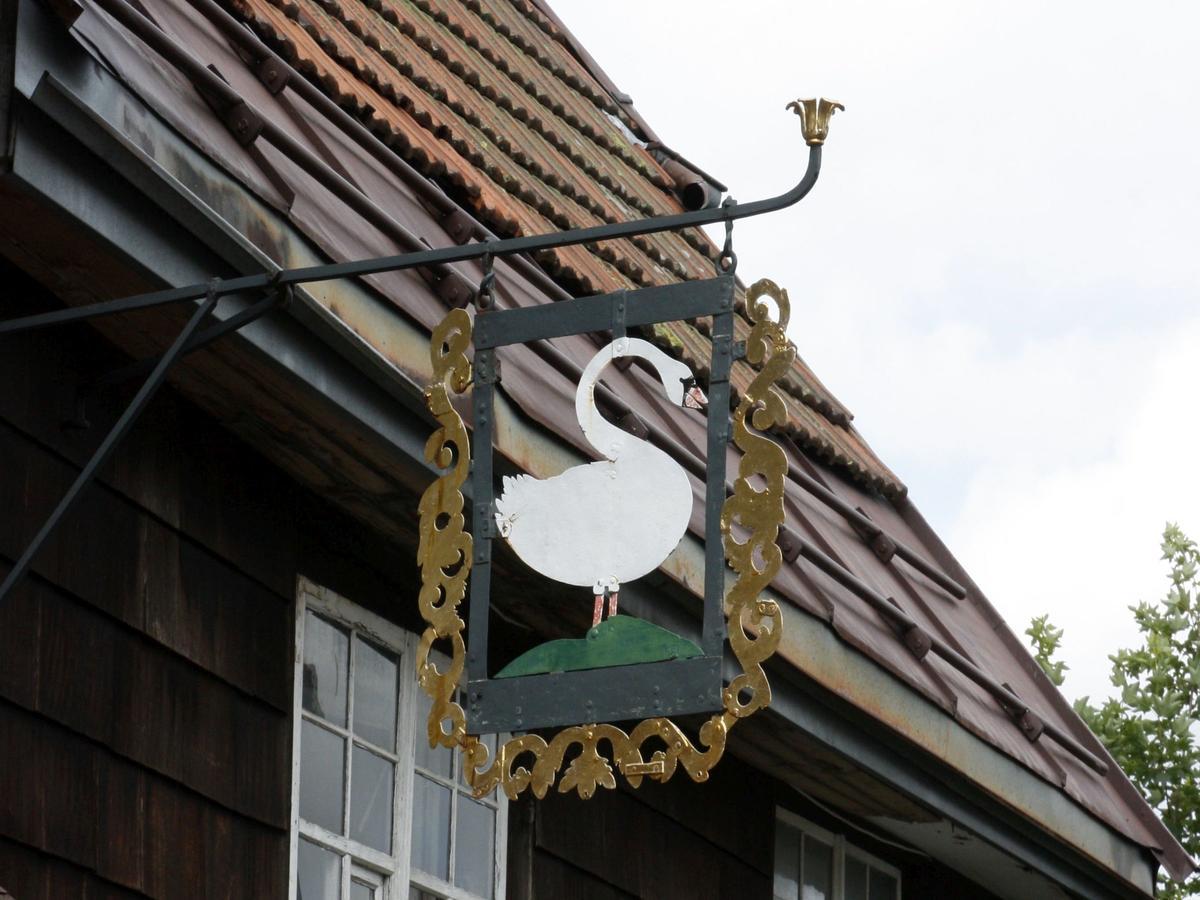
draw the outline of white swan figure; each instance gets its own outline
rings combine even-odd
[[[543,575],[567,584],[593,587],[595,597],[594,626],[600,623],[605,595],[609,596],[609,616],[615,614],[620,583],[641,577],[656,568],[678,545],[690,521],[694,497],[687,474],[673,458],[654,446],[616,427],[600,415],[593,396],[601,370],[616,358],[635,355],[652,363],[670,400],[682,406],[700,409],[706,404],[690,369],[643,339],[619,338],[598,352],[583,371],[576,395],[576,415],[586,439],[605,458],[542,480],[523,475],[503,478],[501,495],[496,501],[496,518],[500,532],[520,558]]]

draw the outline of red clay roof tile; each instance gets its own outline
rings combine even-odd
[[[610,94],[555,24],[528,0],[228,0],[237,14],[344,108],[356,115],[423,173],[441,182],[499,235],[534,234],[681,211],[670,177],[632,134],[641,126]],[[699,229],[555,249],[538,255],[536,260],[567,289],[580,295],[712,276],[717,249]],[[904,486],[853,431],[849,414],[801,360],[786,383],[791,435],[819,458],[850,471],[858,480],[892,497],[904,493]],[[652,329],[651,337],[704,372],[709,348],[706,327],[679,323]],[[735,394],[753,377],[745,363],[737,363],[731,380]],[[744,337],[749,325],[739,319],[735,336]]]

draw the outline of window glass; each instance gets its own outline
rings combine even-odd
[[[345,630],[310,611],[306,613],[304,633],[303,700],[304,709],[333,723],[344,726],[346,722],[348,672],[348,636]]]
[[[801,840],[801,832],[781,819],[777,823],[775,853],[774,880],[774,900],[799,900],[799,852]]]
[[[424,692],[408,681],[416,638],[393,624],[326,591],[302,584],[297,608],[300,645],[295,663],[299,705],[295,751],[297,759],[296,891],[299,900],[495,900],[503,891],[503,867],[498,867],[505,829],[503,796],[473,800],[456,749],[428,746],[426,725],[431,704]],[[397,834],[411,835],[407,860],[398,856]],[[434,652],[430,656],[443,671],[450,665],[445,655]],[[496,747],[495,735],[482,738],[492,755]]]
[[[892,876],[873,868],[870,871],[870,887],[868,900],[896,900],[898,887],[896,879]]]
[[[418,774],[415,779],[414,792],[412,841],[412,864],[415,868],[444,880],[449,880],[450,820],[452,795],[450,789]]]
[[[297,862],[298,866],[298,900],[338,900],[340,885],[340,858],[335,854],[301,837],[298,844]]]
[[[845,900],[868,900],[868,872],[866,863],[849,855],[846,860],[844,879],[844,889]]]
[[[454,883],[466,890],[488,900],[492,897],[493,885],[494,854],[475,852],[473,848],[485,848],[494,846],[495,811],[489,807],[460,795],[457,806],[455,842],[457,848],[463,849],[455,854],[455,868]]]
[[[844,835],[831,832],[780,809],[776,822],[773,894],[775,900],[901,900],[901,882],[899,873],[887,863],[874,857],[850,843]]]
[[[833,847],[806,833],[803,838],[802,883],[800,900],[833,900],[832,888],[833,880]]]
[[[394,656],[356,637],[353,730],[356,735],[389,751],[395,751],[397,697],[397,664]]]
[[[364,748],[356,745],[353,749],[351,776],[350,837],[384,853],[391,853],[393,801],[395,764]]]
[[[339,834],[343,831],[343,789],[345,746],[344,738],[305,719],[301,725],[300,810],[301,818]]]

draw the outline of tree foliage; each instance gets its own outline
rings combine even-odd
[[[1200,549],[1174,524],[1166,525],[1161,549],[1170,569],[1170,585],[1164,598],[1155,604],[1142,602],[1130,607],[1141,638],[1140,645],[1112,654],[1111,680],[1119,695],[1094,705],[1086,695],[1075,702],[1075,708],[1168,827],[1193,857],[1200,854],[1200,597]],[[1035,618],[1027,631],[1038,663],[1057,686],[1063,683],[1066,665],[1053,659],[1064,634],[1045,615]],[[1193,876],[1183,885],[1161,881],[1159,896],[1171,900],[1200,896],[1200,877]]]

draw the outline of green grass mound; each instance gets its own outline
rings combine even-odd
[[[583,670],[696,657],[702,654],[697,645],[651,623],[625,615],[615,615],[589,630],[585,638],[554,640],[531,649],[501,670],[495,677],[500,678]]]

